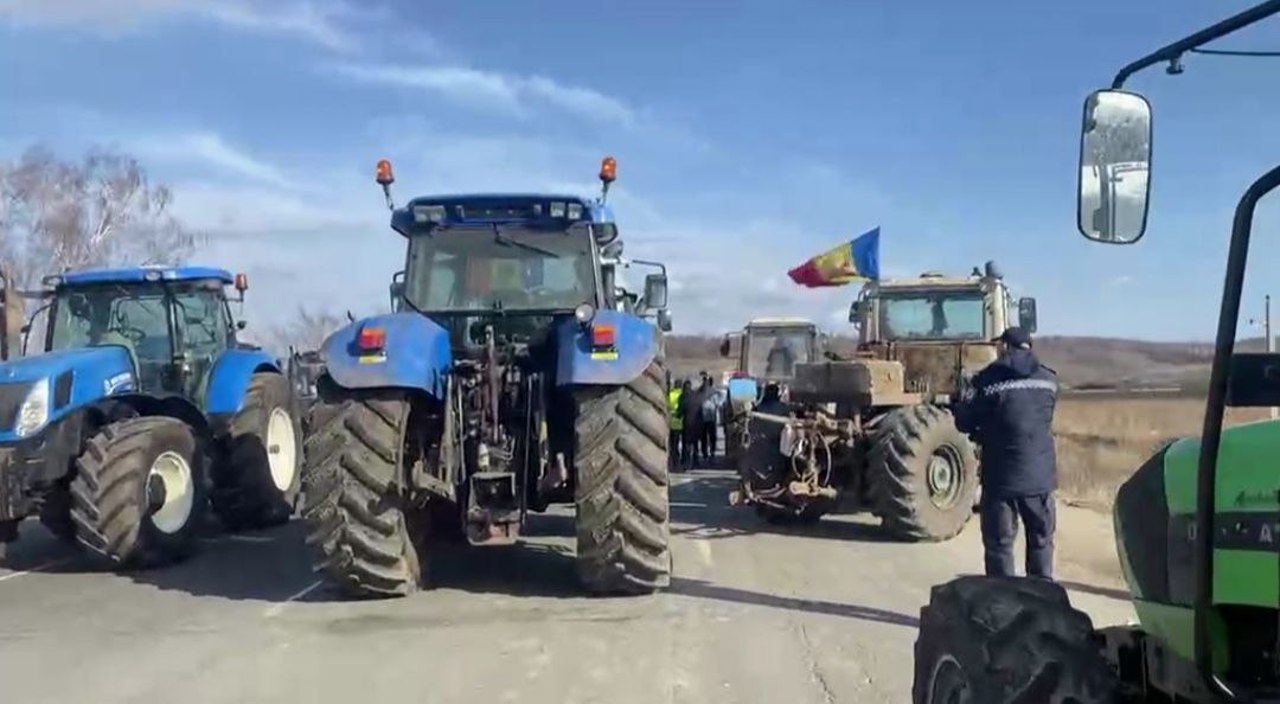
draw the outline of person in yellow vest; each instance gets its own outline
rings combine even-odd
[[[668,392],[669,426],[669,461],[674,466],[678,466],[678,459],[682,456],[680,451],[683,426],[683,420],[679,413],[680,402],[682,394],[682,383],[678,380],[673,380],[671,387]]]

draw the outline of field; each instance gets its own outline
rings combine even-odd
[[[1098,399],[1063,398],[1059,403],[1055,419],[1060,486],[1063,497],[1078,504],[1100,508],[1109,507],[1117,487],[1146,459],[1168,439],[1200,434],[1204,402],[1198,398]],[[1261,419],[1268,416],[1266,409],[1231,409],[1228,415],[1227,425]]]

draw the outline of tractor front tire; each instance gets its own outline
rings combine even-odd
[[[422,573],[417,541],[412,539],[406,514],[400,467],[402,424],[408,419],[409,399],[403,391],[350,391],[339,388],[329,379],[321,378],[321,393],[311,410],[305,450],[303,517],[307,528],[307,543],[316,554],[317,570],[350,596],[381,598],[403,596],[416,592],[422,585]]]
[[[580,580],[593,594],[647,594],[670,585],[671,562],[669,546],[668,414],[664,381],[668,370],[660,354],[638,378],[623,386],[584,387],[576,391],[575,439],[577,564]]]
[[[271,372],[259,372],[252,376],[241,410],[231,419],[222,461],[213,476],[212,507],[224,526],[231,531],[265,528],[285,524],[292,515],[301,484],[302,429],[293,403],[289,382],[285,376]]]
[[[922,608],[915,652],[912,704],[945,704],[958,701],[988,704],[1093,704],[1113,701],[1119,686],[1105,659],[1088,616],[1072,607],[1064,589],[1052,581],[1030,578],[965,576],[932,588],[930,603]]]
[[[71,515],[77,541],[97,558],[123,568],[148,568],[176,562],[192,554],[207,505],[205,486],[205,453],[195,432],[183,421],[165,416],[137,417],[109,424],[89,439],[76,462],[76,473],[71,485]]]
[[[918,405],[896,409],[880,419],[868,455],[870,489],[876,514],[880,516],[886,529],[892,534],[908,540],[939,542],[955,537],[971,518],[978,481],[978,465],[972,442],[957,429],[949,411],[936,406]]]

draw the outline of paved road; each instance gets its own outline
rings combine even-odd
[[[6,702],[59,704],[289,702],[520,702],[570,704],[581,702],[907,702],[916,618],[932,584],[973,569],[979,559],[976,521],[956,540],[940,546],[885,543],[871,524],[831,519],[803,534],[764,531],[751,513],[725,506],[730,480],[725,473],[697,472],[677,477],[673,492],[675,581],[670,592],[636,600],[581,598],[573,579],[571,516],[565,511],[536,519],[530,546],[462,551],[440,556],[432,568],[438,589],[399,601],[341,602],[319,587],[306,562],[296,524],[265,534],[210,538],[200,558],[170,569],[131,576],[85,572],[63,548],[36,532],[13,548],[11,570],[0,569],[0,683]],[[1130,617],[1128,604],[1091,586],[1072,599],[1107,624]]]

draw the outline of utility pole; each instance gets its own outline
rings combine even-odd
[[[1268,293],[1265,297],[1264,310],[1264,316],[1262,320],[1251,319],[1249,322],[1253,325],[1261,325],[1264,331],[1266,346],[1265,348],[1267,353],[1274,353],[1275,349],[1275,341],[1272,334],[1271,323],[1270,296]],[[1280,410],[1276,407],[1270,407],[1270,417],[1273,419],[1280,417]]]

